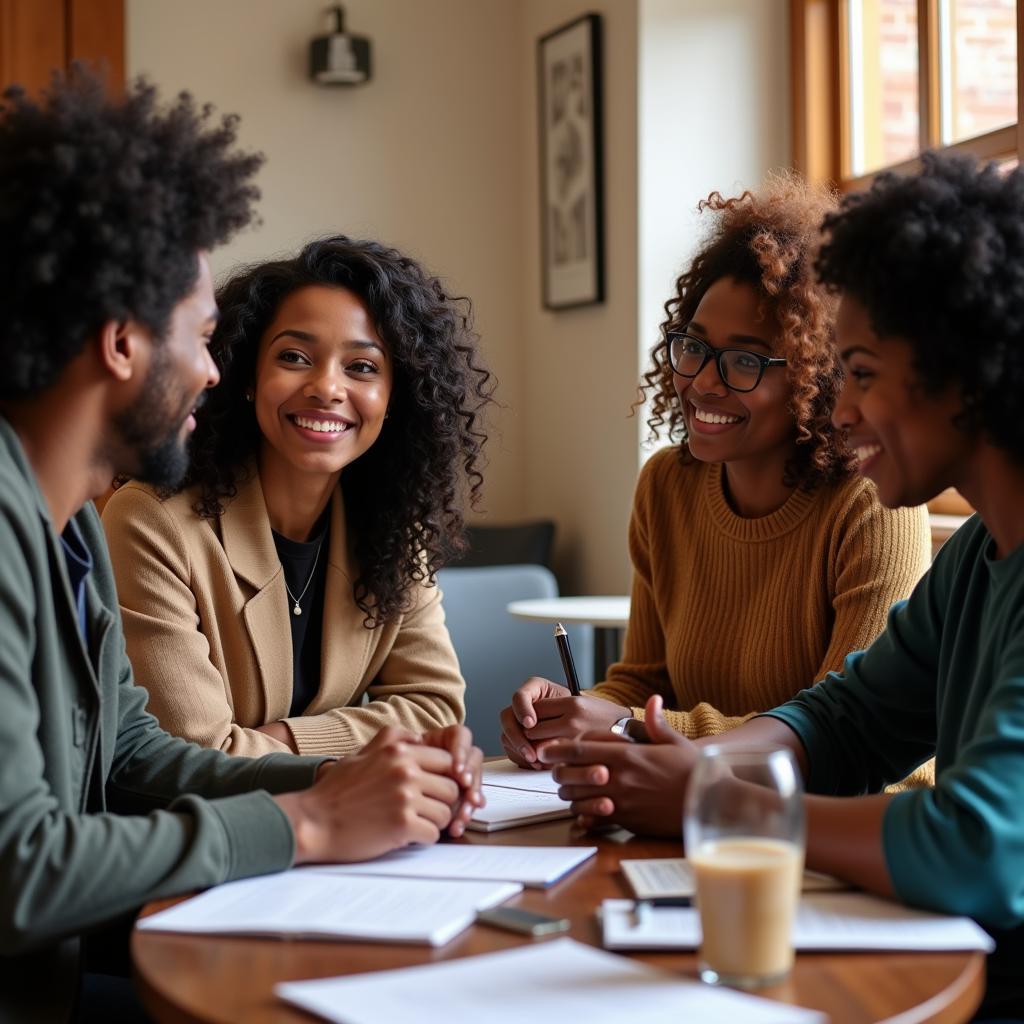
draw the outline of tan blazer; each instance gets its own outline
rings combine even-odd
[[[350,562],[341,489],[332,498],[325,597],[320,690],[304,716],[289,719],[293,667],[289,604],[258,475],[254,472],[218,519],[201,519],[191,508],[197,492],[187,491],[161,502],[151,488],[132,483],[121,487],[108,501],[103,514],[123,617],[127,648],[138,682],[150,691],[149,709],[168,731],[205,745],[248,757],[288,748],[254,728],[284,719],[301,754],[346,754],[358,750],[386,724],[419,731],[464,719],[464,684],[446,627],[438,588],[416,585],[413,607],[396,622],[368,630],[352,595],[354,568]],[[370,702],[359,707],[365,692]]]

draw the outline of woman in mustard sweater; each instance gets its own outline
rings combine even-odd
[[[839,666],[848,651],[866,646],[882,631],[889,606],[909,593],[929,563],[929,528],[924,508],[887,510],[879,502],[873,483],[855,475],[853,455],[829,419],[843,377],[833,345],[834,299],[815,281],[812,262],[818,228],[833,199],[788,176],[777,176],[760,192],[727,199],[714,192],[700,207],[716,215],[712,231],[676,284],[645,386],[653,398],[649,424],[654,438],[664,426],[671,440],[682,443],[655,453],[640,473],[628,537],[634,570],[630,619],[622,658],[587,696],[571,699],[566,688],[537,676],[525,682],[502,715],[503,741],[507,754],[521,765],[536,765],[536,743],[593,729],[624,728],[629,718],[642,718],[648,697],[662,695],[672,727],[690,738],[720,733],[775,705]]]
[[[380,244],[337,236],[310,243],[295,257],[242,269],[218,293],[220,320],[209,344],[222,378],[199,412],[186,481],[174,495],[132,483],[118,489],[103,509],[130,659],[151,694],[149,708],[167,730],[203,744],[246,756],[289,750],[304,754],[348,755],[388,724],[416,733],[463,720],[463,683],[432,577],[460,542],[463,493],[475,499],[480,486],[479,457],[484,438],[477,415],[489,399],[490,375],[478,366],[467,302],[453,298],[413,260]]]

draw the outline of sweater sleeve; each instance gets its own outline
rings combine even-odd
[[[464,695],[465,685],[446,626],[440,589],[436,586],[416,585],[413,608],[402,616],[392,645],[375,679],[367,688],[368,702],[362,706],[337,708],[319,714],[285,719],[301,754],[329,753],[342,755],[356,751],[368,742],[382,727],[395,726],[416,733],[464,721],[465,715]]]
[[[653,571],[650,538],[650,504],[652,500],[654,469],[652,459],[641,473],[635,495],[628,536],[629,550],[633,568],[629,622],[625,638],[622,660],[610,666],[607,679],[595,685],[588,693],[631,709],[634,716],[642,716],[643,706],[651,695],[659,692],[668,704],[672,699],[672,690],[666,664],[664,635],[653,590]]]
[[[1011,630],[1015,638],[1004,650],[995,669],[983,715],[971,739],[938,777],[935,787],[895,795],[883,820],[882,843],[894,890],[908,903],[972,917],[996,928],[1018,928],[1024,920],[1024,814],[1024,621]]]
[[[149,692],[149,710],[168,732],[199,744],[239,756],[252,757],[272,753],[292,753],[288,746],[255,729],[241,726],[236,722],[227,684],[210,657],[210,642],[200,627],[187,546],[172,515],[158,498],[137,486],[129,485],[116,491],[104,508],[103,521],[117,586],[127,647],[138,683]]]
[[[935,685],[940,628],[928,616],[928,577],[908,602],[901,602],[891,609],[886,630],[867,650],[849,654],[840,673],[834,673],[765,715],[782,720],[797,733],[808,755],[807,791],[824,795],[851,796],[876,792],[901,778],[932,754],[936,740]]]
[[[66,935],[97,926],[152,899],[290,866],[295,852],[291,825],[265,790],[282,791],[312,784],[317,764],[294,757],[241,762],[166,735],[144,710],[145,694],[134,686],[117,615],[108,611],[97,655],[98,664],[117,669],[100,673],[103,734],[113,736],[113,759],[105,790],[112,804],[123,794],[134,796],[139,804],[158,809],[145,814],[77,813],[62,804],[49,780],[61,767],[48,762],[45,740],[60,735],[61,718],[72,709],[73,681],[35,678],[34,648],[41,642],[34,627],[37,587],[22,551],[32,543],[17,535],[11,520],[0,513],[0,549],[4,554],[4,570],[0,577],[0,709],[0,747],[4,751],[0,793],[0,954],[11,955],[50,944]],[[101,586],[109,573],[96,520],[83,531],[96,562],[93,574]],[[106,608],[117,608],[112,584],[101,591]]]
[[[1006,632],[1013,638],[1000,653],[991,680],[985,678],[985,708],[969,739],[939,775],[934,787],[894,795],[886,810],[882,826],[883,851],[895,891],[903,901],[945,912],[973,916],[993,927],[1014,927],[1024,918],[1024,880],[1020,871],[1024,850],[1021,810],[1024,798],[1024,621]],[[848,658],[841,676],[833,675],[768,714],[783,721],[796,732],[808,753],[808,791],[836,795],[856,795],[874,791],[904,774],[934,749],[941,708],[937,706],[938,659],[943,633],[941,609],[947,602],[937,571],[959,572],[951,561],[940,568],[938,563],[909,599],[893,608],[886,630],[871,647]],[[950,685],[967,688],[972,681],[960,676]]]

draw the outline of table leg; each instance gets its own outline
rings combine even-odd
[[[609,666],[621,658],[623,630],[615,627],[606,627],[594,626],[594,679],[596,683],[606,679]]]

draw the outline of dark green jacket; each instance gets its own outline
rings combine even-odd
[[[115,590],[100,523],[91,502],[74,517],[95,562],[87,586],[88,650],[82,641],[61,545],[23,448],[9,423],[0,416],[0,1021],[64,1021],[70,1015],[78,981],[78,935],[156,898],[291,866],[295,841],[288,821],[268,794],[309,786],[319,761],[279,754],[250,761],[203,749],[166,734],[145,710],[147,692],[134,684],[125,649]]]

